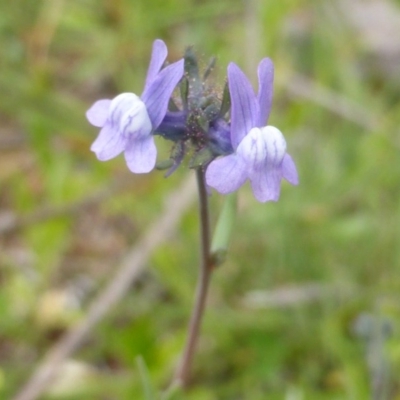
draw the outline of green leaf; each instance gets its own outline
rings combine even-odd
[[[181,82],[179,86],[180,94],[182,100],[183,108],[187,110],[188,104],[189,84],[188,80],[184,77]]]
[[[208,121],[212,121],[213,120],[219,115],[220,111],[220,109],[219,104],[216,104],[215,103],[208,105],[204,110],[204,114],[205,114]]]
[[[158,170],[166,170],[170,168],[171,168],[174,163],[175,162],[171,159],[166,159],[168,160],[164,160],[157,163],[155,168]]]
[[[190,160],[189,164],[189,168],[197,168],[202,166],[208,163],[215,157],[211,150],[207,147],[205,147],[200,150],[194,154],[194,155]]]
[[[182,400],[183,391],[182,386],[178,383],[173,383],[161,396],[161,400]]]
[[[184,67],[189,86],[189,92],[188,99],[189,109],[196,108],[201,97],[203,90],[203,85],[199,75],[199,71],[198,64],[195,54],[193,51],[192,47],[188,47],[185,52],[184,57]]]
[[[180,111],[179,107],[176,105],[175,101],[171,98],[170,98],[168,106],[168,110],[171,111]]]
[[[219,113],[219,116],[222,117],[230,110],[231,102],[230,94],[228,84],[226,83],[224,87],[223,96],[221,106]]]
[[[203,80],[205,81],[214,69],[214,68],[216,64],[216,57],[212,57],[207,67],[205,73],[204,71]]]
[[[227,196],[226,197],[224,204],[217,223],[212,241],[211,248],[211,252],[214,258],[214,262],[218,265],[222,263],[225,259],[226,254],[234,223],[236,213],[237,203],[237,195],[238,194],[234,193]]]
[[[140,357],[137,357],[137,363],[142,383],[145,395],[144,399],[149,400],[157,400],[155,393],[155,391],[152,385],[148,369],[142,357],[138,356]]]

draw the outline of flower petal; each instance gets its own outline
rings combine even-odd
[[[173,91],[183,75],[184,71],[184,60],[182,59],[164,68],[150,84],[145,89],[141,97],[145,104],[154,130],[158,127],[166,114],[169,100]]]
[[[157,152],[153,136],[148,136],[146,137],[142,137],[138,140],[130,140],[125,150],[125,158],[129,169],[134,173],[147,173],[154,169],[156,162]]]
[[[258,105],[254,91],[249,81],[245,75],[236,64],[230,63],[228,67],[228,82],[231,100],[231,139],[233,148],[235,149],[244,137],[252,128],[256,126],[258,111]]]
[[[280,191],[280,184],[282,176],[281,170],[279,166],[268,166],[268,169],[265,164],[264,168],[259,168],[252,170],[249,177],[251,181],[252,190],[254,195],[257,200],[261,202],[272,201],[276,201],[279,199]]]
[[[272,104],[273,92],[274,67],[272,61],[268,58],[264,58],[260,63],[258,67],[258,73],[259,87],[258,98],[259,110],[257,122],[257,126],[261,127],[266,125],[271,109]]]
[[[145,85],[145,91],[152,82],[156,77],[165,61],[168,53],[167,47],[163,41],[158,39],[153,42],[151,58],[149,66],[147,73]]]
[[[112,128],[111,124],[107,123],[100,131],[98,136],[91,146],[91,150],[96,154],[97,158],[101,161],[106,161],[111,159],[117,156],[124,150],[126,145],[126,141],[122,135],[117,130]]]
[[[223,194],[231,193],[239,188],[245,182],[247,177],[244,162],[234,154],[217,159],[211,162],[206,171],[206,184],[214,188],[219,192]]]
[[[109,108],[111,103],[111,100],[107,99],[97,100],[87,111],[86,114],[87,120],[94,126],[98,127],[102,127],[105,125],[108,115]]]
[[[137,139],[141,137],[146,137],[151,135],[152,129],[152,124],[147,111],[145,104],[138,97],[137,101],[132,101],[129,108],[123,113],[122,112],[118,113],[118,109],[115,114],[120,114],[119,119],[117,122],[119,125],[119,130],[122,135],[127,138],[131,136],[132,138]]]
[[[282,170],[283,178],[284,178],[290,183],[294,185],[298,185],[299,181],[297,170],[294,162],[292,158],[289,154],[285,154],[282,164]]]
[[[122,93],[113,98],[109,108],[109,112],[108,119],[111,124],[119,129],[120,129],[121,120],[124,116],[127,113],[133,108],[146,108],[143,102],[136,94],[132,93]]]
[[[254,169],[261,168],[265,165],[272,166],[270,167],[280,166],[285,155],[286,151],[286,142],[280,130],[272,126],[267,126],[262,128],[253,128],[243,139],[240,143],[237,149],[237,153],[246,163],[249,169]]]

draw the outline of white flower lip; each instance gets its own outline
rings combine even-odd
[[[141,101],[137,95],[133,93],[122,93],[114,98],[111,102],[108,114],[108,118],[114,125],[118,125],[120,121],[123,116],[132,106],[136,102]]]
[[[267,160],[271,160],[275,164],[280,164],[286,152],[286,141],[281,131],[277,128],[273,126],[268,125],[268,126],[261,128],[261,134],[263,141],[265,145],[266,152],[265,156]]]
[[[146,132],[148,134],[152,131],[152,127],[145,103],[134,93],[123,93],[114,98],[111,103],[109,113],[109,119],[113,125],[117,127],[121,134],[127,137],[136,133],[138,137]]]
[[[252,128],[239,145],[236,152],[249,164],[258,165],[266,163],[270,164],[279,165],[281,162],[286,152],[286,142],[280,130],[272,126],[268,126],[261,128]]]

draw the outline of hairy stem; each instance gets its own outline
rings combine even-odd
[[[204,313],[205,306],[210,280],[213,268],[213,263],[210,252],[210,229],[209,220],[208,197],[205,180],[203,167],[196,170],[198,188],[199,200],[200,232],[201,240],[201,257],[199,278],[196,291],[195,301],[188,329],[187,339],[181,362],[176,372],[174,382],[183,387],[187,386],[190,375],[191,367],[198,339],[202,317]]]

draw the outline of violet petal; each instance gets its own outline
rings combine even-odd
[[[170,65],[163,69],[144,91],[141,97],[145,104],[154,130],[158,127],[162,121],[167,111],[169,100],[176,86],[182,77],[184,72],[184,61],[183,59]]]
[[[266,125],[271,110],[273,94],[273,90],[274,68],[272,61],[268,58],[264,58],[260,63],[258,67],[259,93],[258,91],[259,114],[258,115],[257,126],[261,127]]]
[[[167,47],[163,41],[158,39],[153,42],[151,58],[149,66],[147,73],[144,91],[146,91],[161,69],[167,57],[168,52]]]
[[[108,123],[100,130],[100,131],[98,136],[91,146],[91,150],[96,154],[97,158],[101,161],[106,161],[111,159],[117,156],[124,150],[126,145],[126,141],[122,135]]]
[[[247,177],[244,162],[234,154],[217,159],[211,162],[206,171],[206,184],[214,188],[219,192],[223,194],[231,193],[239,188],[245,182]]]
[[[297,170],[294,162],[292,158],[289,154],[286,153],[282,162],[282,170],[283,178],[284,178],[290,183],[294,185],[298,185],[299,181]]]
[[[126,148],[124,153],[127,164],[129,169],[134,173],[147,173],[154,169],[156,162],[157,152],[153,136],[149,136],[145,137],[141,137],[139,140],[130,140]]]
[[[231,99],[231,140],[233,148],[235,149],[247,133],[256,125],[258,113],[258,105],[254,91],[249,81],[245,75],[236,64],[230,63],[228,67],[228,82]]]
[[[258,168],[252,170],[249,177],[251,181],[252,190],[254,195],[257,200],[261,202],[272,201],[276,201],[279,199],[280,191],[280,185],[282,174],[281,170],[279,166],[267,167],[262,168]]]
[[[103,127],[107,121],[109,109],[112,100],[106,99],[96,101],[87,111],[86,116],[89,122],[94,126],[99,127]]]

